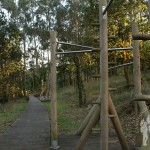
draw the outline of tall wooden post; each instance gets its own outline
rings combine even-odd
[[[142,95],[141,88],[141,72],[140,61],[140,57],[139,42],[137,40],[133,40],[133,56],[134,66],[133,64],[134,68],[134,84],[135,96],[137,96]],[[146,117],[150,114],[149,113],[146,103],[143,101],[138,101],[138,103],[140,110],[142,113],[145,119],[146,118],[148,118]],[[132,25],[132,33],[134,34],[138,34],[138,24],[135,22],[133,22]]]
[[[142,94],[141,89],[141,76],[140,61],[140,54],[139,45],[139,41],[135,40],[133,40],[133,53],[134,69],[133,71],[134,75],[134,88],[135,96],[143,95]],[[143,101],[137,101],[137,104],[135,105],[138,105],[142,114],[145,119],[146,119],[149,114],[149,113],[146,103]],[[141,147],[142,142],[141,139],[140,134],[141,136],[140,131],[140,129],[137,130],[139,130],[137,134],[136,135],[136,147]],[[134,34],[138,34],[138,24],[135,22],[133,22],[132,25],[132,33]]]
[[[100,123],[101,128],[100,145],[100,150],[108,150],[108,39],[107,22],[107,11],[103,16],[103,12],[106,7],[107,3],[107,0],[99,0],[99,6],[100,24],[100,51],[101,49],[100,56],[100,77],[101,75],[100,84],[100,98],[101,102]]]
[[[52,31],[50,32],[51,48],[51,59],[50,76],[50,89],[51,105],[51,129],[50,127],[51,131],[51,149],[54,150],[59,148],[58,145],[58,141],[57,120],[57,106],[56,89],[56,57],[55,59],[56,55],[56,32]]]

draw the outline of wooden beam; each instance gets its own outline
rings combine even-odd
[[[92,128],[92,131],[99,131],[100,132],[101,131],[100,128]]]
[[[56,55],[56,32],[52,31],[50,33],[51,49],[51,63],[50,68],[51,66],[50,73],[50,85],[51,89],[50,87],[51,104],[51,132],[51,149],[54,150],[58,149],[59,148],[58,143],[58,139],[57,122],[57,103],[56,86],[56,57],[55,59]]]
[[[150,40],[150,34],[133,34],[132,36],[133,40]]]
[[[88,123],[81,136],[76,148],[74,149],[77,150],[83,150],[84,148],[84,146],[85,144],[92,132],[92,128],[94,128],[98,122],[99,121],[100,113],[100,108],[97,104],[96,107],[94,108],[96,108],[93,113]]]
[[[117,91],[117,88],[109,88],[109,91]]]
[[[99,0],[99,5],[100,27],[100,51],[101,49],[100,56],[100,77],[101,75],[100,82],[100,94],[101,104],[100,121],[100,126],[101,130],[100,139],[100,149],[103,150],[108,150],[108,142],[109,136],[108,123],[109,125],[108,116],[108,28],[107,13],[106,13],[103,15],[104,10],[106,10],[107,2],[107,0]]]
[[[110,95],[109,96],[109,114],[113,116],[114,116],[116,117],[111,117],[111,120],[117,135],[119,139],[120,143],[122,147],[122,150],[130,150],[130,149],[125,137],[121,124],[119,120],[119,117],[118,116],[115,108]]]
[[[76,148],[76,150],[83,150],[84,148],[84,146],[87,141],[89,137],[92,133],[92,131],[101,131],[101,127],[100,129],[95,129],[96,124],[99,122],[100,114],[100,107],[98,105],[94,105],[91,110],[94,108],[94,111],[92,112],[92,116],[91,116],[89,121],[82,134],[78,144]],[[118,117],[117,113],[110,96],[109,97],[109,116],[106,116],[110,118],[113,124],[115,130],[117,134],[122,147],[122,150],[129,150],[129,147],[124,135],[123,130],[121,126],[121,124]]]
[[[79,128],[76,132],[76,135],[81,135],[84,130],[86,127],[92,116],[94,112],[97,108],[98,107],[100,107],[96,105],[98,104],[94,104],[94,105],[89,112],[86,117],[83,121]],[[96,103],[99,103],[100,105],[100,96],[99,96],[96,101]]]
[[[141,90],[142,86],[141,88],[141,70],[140,65],[141,67],[140,60],[140,56],[139,41],[133,40],[133,58],[134,66],[133,64],[134,70],[133,68],[134,73],[133,71],[134,79],[134,85],[135,95],[142,95]],[[138,104],[141,112],[142,112],[146,110],[148,110],[147,107],[146,103],[143,101],[139,101],[137,102]],[[133,22],[132,25],[132,31],[133,35],[138,35],[138,24],[135,22]],[[148,117],[149,113],[149,111],[147,111],[143,113],[143,117],[146,119]]]
[[[133,40],[133,63],[134,61],[133,69],[134,67],[133,71],[134,87],[134,91],[135,95],[142,95],[141,90],[141,70],[140,65],[141,67],[140,60],[140,56],[139,41],[135,40]],[[135,114],[136,118],[137,116],[136,121],[138,118],[138,114],[141,112],[143,112],[142,114],[145,119],[147,119],[148,115],[149,115],[149,111],[145,102],[143,101],[139,101],[135,102],[135,108],[136,116]],[[140,129],[140,125],[138,123],[138,128],[137,132],[135,136],[136,136],[135,141],[135,147],[138,148],[140,147],[141,149],[142,144],[141,146],[142,141],[142,137],[139,137],[139,135],[141,135]],[[132,22],[132,31],[133,35],[139,35],[138,30],[138,24],[136,22]],[[140,112],[138,111],[138,107],[140,110]]]
[[[138,95],[136,96],[135,97],[135,101],[150,101],[150,95]]]

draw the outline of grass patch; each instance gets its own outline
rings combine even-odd
[[[59,134],[74,134],[80,125],[81,122],[84,118],[87,113],[88,110],[85,107],[81,108],[78,107],[77,102],[76,89],[72,87],[68,87],[63,89],[58,90],[58,98],[57,96],[58,103],[57,107],[58,115],[58,126]],[[50,113],[50,102],[43,102],[44,105],[48,110]]]
[[[16,119],[24,110],[27,104],[27,100],[24,98],[20,99],[16,101],[13,101],[3,105],[0,105],[0,133],[1,133],[5,132],[8,127],[12,125],[12,123],[14,123]]]

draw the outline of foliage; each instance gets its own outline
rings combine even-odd
[[[14,85],[15,89],[14,92],[23,88],[24,96],[29,87],[30,90],[39,89],[42,80],[49,82],[48,76],[50,69],[49,70],[50,59],[49,55],[50,43],[50,36],[49,31],[53,30],[57,31],[57,37],[59,41],[61,41],[85,45],[93,47],[99,47],[99,24],[99,7],[99,3],[94,0],[64,0],[57,1],[55,0],[18,0],[20,1],[1,0],[1,6],[3,9],[1,10],[0,21],[2,25],[0,28],[0,44],[5,45],[0,53],[0,57],[3,58],[0,76],[6,75],[13,79],[8,83],[15,81],[13,77],[15,76],[18,83]],[[114,1],[108,11],[108,36],[113,37],[109,39],[108,46],[110,47],[132,47],[132,41],[131,24],[133,20],[138,21],[140,33],[146,33],[149,31],[148,20],[148,4],[145,0],[134,1],[130,0],[126,1],[118,0],[119,1]],[[99,74],[100,66],[100,53],[84,53],[86,54],[67,55],[69,56],[64,55],[58,56],[58,65],[57,69],[58,79],[58,86],[61,87],[68,85],[73,85],[79,88],[79,97],[83,97],[80,103],[84,104],[86,97],[84,93],[84,81],[89,82],[94,79],[91,76]],[[132,52],[121,51],[109,52],[109,61],[118,64],[126,63],[132,61]],[[58,51],[82,50],[81,48],[59,44]],[[149,61],[146,57],[148,52],[144,50],[142,54],[142,63],[149,63]],[[130,83],[128,67],[124,67],[124,73],[128,84]],[[143,49],[148,49],[149,45],[148,42],[144,42],[144,45],[140,45]],[[22,85],[16,85],[22,80]],[[5,15],[2,11],[5,10]],[[112,73],[117,73],[117,70]],[[12,70],[12,65],[14,66]]]
[[[0,68],[0,90],[1,88],[0,97],[6,98],[4,99],[8,100],[11,98],[13,98],[21,94],[21,86],[20,84],[21,78],[19,77],[21,72],[22,72],[22,63],[21,61],[22,53],[20,49],[20,34],[19,30],[15,24],[9,23],[6,20],[5,16],[3,12],[0,12],[0,19],[2,23],[0,31],[0,46],[1,44],[0,53],[0,57],[1,61]]]
[[[150,56],[150,41],[147,41],[143,42],[143,43],[141,47],[141,66],[143,70],[148,70],[150,68],[150,64],[149,60]]]

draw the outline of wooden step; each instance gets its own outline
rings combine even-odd
[[[92,131],[101,131],[101,129],[99,128],[92,128]]]
[[[99,102],[92,102],[92,104],[96,104],[101,105],[101,103]]]
[[[108,117],[112,118],[117,117],[117,115],[108,115]]]
[[[117,91],[117,88],[109,88],[109,91]]]
[[[150,101],[150,95],[138,95],[136,96],[135,97],[135,101]]]
[[[118,140],[109,140],[109,143],[114,144],[120,141]]]

